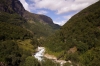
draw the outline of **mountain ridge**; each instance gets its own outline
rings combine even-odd
[[[40,34],[41,32],[45,35],[46,35],[48,34],[48,35],[54,33],[55,31],[56,30],[60,28],[60,26],[56,24],[54,24],[52,19],[49,17],[45,15],[41,15],[33,13],[31,13],[25,10],[23,6],[19,0],[9,0],[9,4],[6,0],[1,0],[0,5],[0,10],[1,14],[3,12],[9,13],[9,15],[16,14],[20,15],[21,18],[24,19],[24,23],[21,22],[18,24],[25,28],[29,30],[34,33],[34,32],[38,35],[40,35],[40,36],[41,38],[42,34],[41,35]],[[46,32],[44,32],[40,30],[43,25],[43,30],[47,30],[48,28],[49,33],[47,32],[47,34],[46,33]],[[26,26],[31,26],[31,28],[29,27]],[[47,27],[44,26],[47,25]],[[21,20],[20,17],[19,19]],[[17,21],[16,22],[17,24]]]
[[[0,7],[0,11],[2,11],[10,13],[16,12],[17,13],[21,16],[22,16],[26,19],[33,19],[39,21],[37,20],[41,20],[46,23],[50,24],[54,24],[51,18],[45,15],[41,15],[33,13],[31,13],[26,10],[25,10],[23,6],[19,0],[9,0],[9,3],[7,5],[6,2],[7,4],[6,0],[1,0]],[[2,2],[4,3],[6,4],[2,4]],[[38,18],[40,19],[37,19]]]

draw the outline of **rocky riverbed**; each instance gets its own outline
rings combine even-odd
[[[37,51],[34,56],[37,60],[38,58],[38,61],[42,61],[44,57],[53,61],[60,64],[60,66],[63,66],[63,64],[68,63],[73,63],[69,60],[70,61],[61,60],[57,60],[57,57],[53,56],[55,55],[50,55],[46,53],[45,55],[45,53],[46,49],[45,51],[45,47],[39,47],[38,46]]]

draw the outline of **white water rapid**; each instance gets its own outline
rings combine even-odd
[[[38,47],[37,51],[39,51],[33,56],[39,60],[37,61],[42,61],[43,59],[44,54],[45,52],[45,48],[43,47]]]
[[[71,63],[71,61],[59,60],[57,60],[57,58],[55,56],[47,54],[45,54],[45,47],[38,47],[37,49],[38,53],[37,51],[34,56],[37,60],[38,58],[38,61],[42,61],[44,56],[46,58],[52,60],[57,63],[60,63],[60,66],[64,66],[62,65],[68,62],[69,63]]]

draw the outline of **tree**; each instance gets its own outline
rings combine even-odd
[[[30,56],[26,58],[24,66],[40,66],[40,62],[39,64],[38,60],[31,56]]]

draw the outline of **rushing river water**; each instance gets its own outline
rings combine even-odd
[[[58,58],[51,56],[53,55],[46,55],[45,52],[45,47],[38,47],[37,49],[38,53],[37,51],[34,56],[37,60],[38,58],[38,61],[42,61],[44,56],[46,58],[52,60],[57,63],[60,63],[60,66],[63,66],[63,64],[68,63],[66,62],[71,63],[71,61],[59,60],[56,59]]]
[[[37,61],[42,61],[43,59],[44,54],[45,52],[45,48],[43,47],[38,47],[37,51],[39,51],[33,56],[39,60]]]

